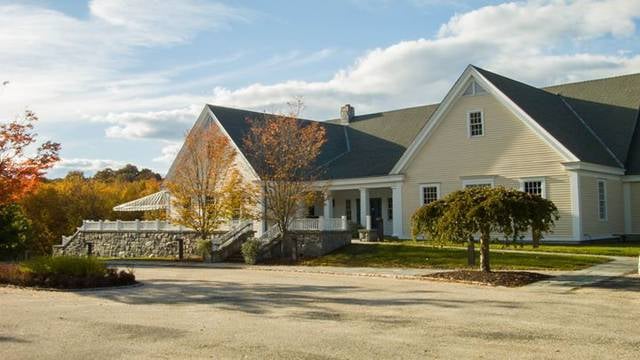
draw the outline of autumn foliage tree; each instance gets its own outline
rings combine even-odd
[[[117,212],[112,210],[114,206],[160,191],[160,182],[154,178],[129,181],[119,178],[112,180],[106,181],[101,178],[83,176],[80,172],[72,171],[64,178],[44,181],[34,190],[22,198],[19,203],[30,223],[33,230],[26,247],[30,255],[43,255],[50,254],[53,245],[60,243],[62,236],[72,235],[81,224],[83,220],[126,220],[163,218],[166,214],[162,211],[132,212]],[[140,173],[145,173],[149,170],[143,169]]]
[[[16,202],[26,194],[33,190],[42,179],[45,171],[53,166],[59,159],[60,144],[47,141],[38,146],[33,153],[30,153],[30,147],[35,144],[37,134],[34,133],[34,125],[38,120],[36,114],[27,110],[23,118],[7,123],[0,124],[0,205]]]
[[[249,197],[251,186],[243,181],[239,173],[236,169],[236,151],[232,146],[227,136],[223,134],[219,127],[210,123],[207,127],[195,128],[187,135],[182,149],[178,155],[177,165],[170,177],[166,180],[166,185],[172,196],[172,208],[175,214],[173,221],[195,230],[202,240],[206,240],[224,221],[240,214],[249,215],[251,206],[244,199]]]
[[[298,118],[303,108],[302,103],[299,101],[290,105],[290,112],[282,114],[247,120],[250,122],[250,129],[244,140],[245,151],[254,169],[260,178],[261,184],[261,194],[260,201],[266,212],[267,220],[275,224],[280,232],[282,238],[281,245],[284,252],[285,242],[289,242],[288,230],[300,207],[314,197],[317,191],[312,182],[318,179],[321,169],[317,161],[322,147],[326,141],[325,129],[317,122],[299,120]],[[292,247],[292,257],[295,261],[297,255],[295,241]]]

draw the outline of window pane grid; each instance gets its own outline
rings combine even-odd
[[[606,220],[607,216],[606,190],[606,186],[604,181],[598,181],[598,211],[599,219],[602,220]]]
[[[534,195],[542,196],[543,194],[543,185],[542,181],[525,181],[524,184],[524,192]]]
[[[426,186],[422,188],[423,198],[423,204],[428,204],[434,201],[438,200],[438,190],[436,186]]]
[[[469,114],[469,128],[470,136],[482,136],[483,134],[483,126],[482,113],[480,112],[472,112],[470,113]]]

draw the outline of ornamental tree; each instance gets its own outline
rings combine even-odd
[[[235,214],[249,214],[250,207],[248,203],[237,199],[248,198],[252,188],[249,184],[245,184],[236,169],[236,151],[232,146],[228,138],[216,124],[194,129],[187,135],[182,149],[178,155],[177,166],[170,177],[165,183],[172,196],[172,208],[174,212],[173,220],[196,231],[202,240],[206,240],[226,219],[230,219]]]
[[[307,203],[317,195],[317,189],[312,182],[317,180],[321,172],[321,166],[317,163],[317,159],[326,140],[326,131],[318,122],[299,120],[298,118],[303,108],[302,102],[298,101],[290,105],[290,112],[272,116],[266,116],[261,118],[249,119],[250,129],[244,140],[245,152],[260,178],[262,195],[259,200],[266,212],[266,218],[276,225],[281,234],[281,249],[284,253],[285,242],[289,242],[288,230],[302,204]],[[293,239],[292,257],[295,261],[297,257],[297,247]]]
[[[482,188],[478,187],[457,191],[448,195],[444,199],[425,205],[416,211],[412,217],[412,231],[414,236],[421,235],[426,235],[439,242],[457,241],[469,241],[475,233],[480,235],[480,269],[487,272],[491,270],[490,263],[489,247],[492,234],[501,233],[507,238],[518,239],[528,230],[532,231],[534,242],[539,242],[543,233],[551,230],[554,225],[554,221],[559,218],[557,209],[552,202],[538,196],[515,190],[501,187],[495,188]]]
[[[24,117],[8,123],[0,123],[0,205],[15,202],[35,188],[42,179],[46,170],[52,167],[59,159],[60,144],[49,141],[44,142],[33,151],[30,150],[35,143],[37,135],[34,131],[34,123],[38,121],[36,114],[30,111],[26,111]]]

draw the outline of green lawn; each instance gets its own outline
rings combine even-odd
[[[559,245],[551,245],[547,244],[535,249],[530,245],[504,247],[503,245],[493,243],[492,248],[497,249],[511,249],[529,251],[531,251],[565,253],[594,255],[617,256],[640,256],[640,242],[611,242],[596,244]]]
[[[434,247],[414,242],[398,243],[352,244],[325,256],[319,258],[302,261],[301,265],[318,266],[375,267],[426,268],[451,269],[458,268],[466,268],[467,255],[466,249]],[[609,261],[609,258],[575,255],[528,254],[509,252],[491,251],[491,262],[493,270],[574,270],[581,269]],[[479,254],[476,259],[479,261]]]

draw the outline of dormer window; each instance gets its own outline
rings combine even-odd
[[[472,80],[467,87],[463,93],[463,96],[474,96],[483,95],[487,93],[487,91],[483,88],[474,80]]]
[[[484,122],[483,115],[482,111],[475,110],[467,113],[468,133],[470,138],[476,137],[480,137],[484,135]]]

